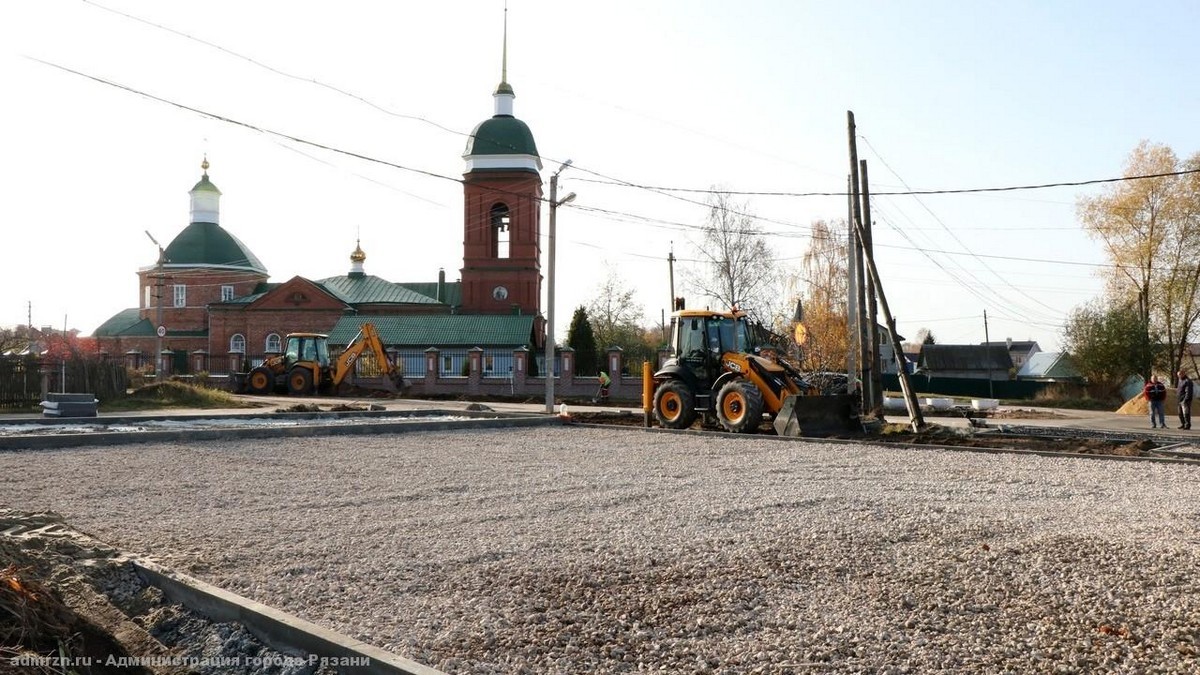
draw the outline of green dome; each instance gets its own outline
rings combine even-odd
[[[266,274],[267,270],[259,260],[242,242],[215,223],[195,222],[183,230],[164,251],[167,266],[238,268]]]
[[[192,188],[191,192],[204,191],[214,192],[219,195],[221,194],[220,190],[210,181],[206,172],[197,184]]]
[[[483,122],[476,127],[468,140],[464,156],[491,155],[526,155],[539,156],[531,130],[523,121],[511,116],[498,115]]]

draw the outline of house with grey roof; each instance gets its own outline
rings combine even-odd
[[[1001,381],[1010,379],[1013,364],[1005,345],[952,345],[928,344],[921,347],[917,370],[932,377],[982,379]]]

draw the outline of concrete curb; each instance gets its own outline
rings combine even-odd
[[[145,560],[133,559],[133,564],[140,577],[149,584],[159,588],[170,599],[217,622],[238,622],[271,648],[287,654],[315,657],[314,665],[324,658],[340,672],[370,675],[445,675],[439,671],[335,632],[263,604],[250,600]]]
[[[0,437],[0,451],[48,450],[79,447],[119,445],[137,443],[186,442],[209,440],[219,440],[357,435],[518,427],[555,426],[563,424],[557,416],[506,416],[502,414],[455,411],[423,411],[417,416],[448,415],[474,418],[465,420],[441,420],[401,422],[385,421],[351,425],[324,425],[317,423],[310,425],[283,427],[273,426],[220,429],[204,429],[128,432],[108,432]]]

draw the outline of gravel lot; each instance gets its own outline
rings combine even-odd
[[[252,598],[451,673],[611,673],[645,671],[727,673],[1196,672],[1200,667],[1200,469],[1189,466],[773,441],[761,438],[693,437],[622,430],[541,428],[521,430],[152,445],[0,454],[0,506],[61,512],[73,527]]]

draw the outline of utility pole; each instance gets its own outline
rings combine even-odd
[[[571,165],[571,160],[567,159],[551,177],[550,182],[549,212],[548,263],[547,317],[545,349],[545,380],[546,412],[552,415],[554,411],[554,364],[556,347],[554,333],[555,307],[555,254],[556,212],[558,207],[575,199],[576,195],[572,192],[561,200],[557,200],[557,187],[559,174]]]
[[[863,258],[872,283],[878,295],[878,300],[884,315],[894,351],[898,354],[903,352],[897,334],[894,318],[889,308],[874,260],[868,249]],[[847,111],[848,115],[853,189],[851,191],[855,204],[852,226],[856,229],[860,242],[867,240],[864,223],[860,216],[857,185],[858,173],[854,120],[852,111]],[[920,431],[925,425],[920,409],[916,401],[915,393],[910,385],[906,372],[900,368],[898,375],[910,418],[910,424],[913,431]],[[868,365],[864,364],[864,385],[868,382]],[[875,399],[865,396],[868,392],[864,392],[864,403]],[[873,324],[870,329],[875,333],[875,328]],[[862,317],[862,307],[858,315]],[[863,290],[860,286],[860,298]]]
[[[859,188],[859,169],[857,155],[856,130],[853,112],[847,110],[848,124],[848,135],[851,170],[852,227],[855,233],[855,253],[858,263],[857,269],[858,281],[857,295],[858,299],[859,356],[861,369],[862,391],[862,412],[865,414],[872,409],[874,399],[870,349],[870,338],[867,331],[875,328],[867,326],[866,307],[866,279],[864,261],[864,239]]]
[[[673,241],[671,241],[671,246],[668,257],[669,271],[670,295],[671,293],[670,301],[668,306],[674,313],[675,309],[675,292],[673,267],[676,259],[673,253]]]
[[[846,250],[848,261],[847,323],[849,340],[847,356],[847,394],[855,394],[858,390],[858,382],[859,370],[858,361],[860,346],[859,340],[860,334],[858,315],[858,289],[859,263],[857,253],[855,228],[853,224],[854,212],[852,178],[848,175],[847,181],[848,211],[847,246]]]
[[[984,355],[987,366],[987,370],[989,393],[989,398],[994,398],[994,390],[993,386],[990,353],[991,346],[989,345],[990,339],[988,333],[988,325],[986,309],[984,309],[983,314],[985,333]]]
[[[880,345],[878,328],[877,299],[878,293],[874,280],[869,278],[867,291],[868,301],[867,307],[870,336],[870,350],[872,378],[872,401],[871,408],[881,419],[883,416],[882,408],[883,402],[882,364],[879,346]],[[864,159],[859,161],[862,199],[863,227],[865,235],[863,246],[865,256],[873,258],[872,225],[867,163]]]

